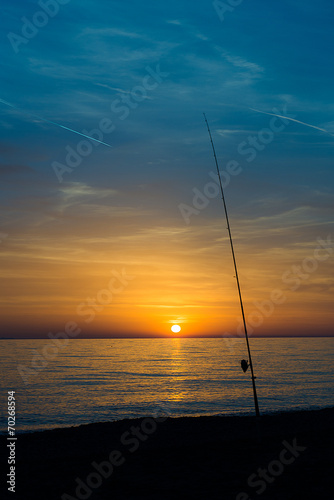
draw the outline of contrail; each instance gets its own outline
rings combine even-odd
[[[109,144],[89,136],[77,131],[60,124],[57,123],[33,114],[23,111],[19,108],[8,102],[0,98],[0,102],[27,115],[38,119],[44,122],[57,126],[61,128],[69,131],[81,136],[112,148],[113,146],[109,145]]]
[[[267,115],[274,116],[292,121],[306,126],[326,133],[332,136],[334,135],[327,130],[310,124],[297,120],[293,118],[277,114],[266,112],[253,108],[247,108],[249,109],[259,113]]]

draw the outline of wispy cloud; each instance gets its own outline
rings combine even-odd
[[[133,39],[141,39],[146,40],[147,36],[140,33],[124,30],[117,28],[84,28],[78,36],[79,37],[90,35],[96,36],[119,37],[123,37]]]
[[[248,71],[257,76],[262,75],[264,72],[264,68],[263,68],[257,64],[254,63],[242,58],[242,57],[231,55],[225,52],[223,52],[223,54],[226,60],[234,66],[234,67],[243,69]]]
[[[38,116],[22,110],[16,106],[8,102],[1,99],[0,98],[0,102],[14,109],[15,109],[28,116],[30,116],[35,119],[41,120],[42,122],[50,124],[68,131],[99,143],[109,147],[112,148],[112,146],[111,145],[92,137],[78,131],[55,122]]]
[[[126,94],[130,94],[131,92],[129,90],[125,90],[117,87],[113,87],[106,84],[96,83],[94,84],[96,85],[114,91]]]
[[[227,135],[242,134],[254,132],[252,130],[238,129],[216,129],[216,133],[224,137],[225,136]]]
[[[60,187],[59,190],[64,196],[65,200],[72,200],[81,199],[84,197],[100,198],[101,199],[107,197],[113,197],[118,194],[118,191],[113,189],[98,188],[90,186],[86,184],[78,182],[74,182],[64,187]]]
[[[167,24],[171,24],[181,26],[182,24],[180,20],[167,20],[166,22]]]
[[[271,116],[275,116],[280,118],[289,120],[317,130],[324,132],[330,135],[334,136],[334,134],[333,134],[327,130],[317,126],[304,122],[288,116],[285,116],[273,113],[263,111],[253,108],[249,108],[250,110],[263,114]]]

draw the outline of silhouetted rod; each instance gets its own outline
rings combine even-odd
[[[210,129],[205,113],[203,113],[205,121],[207,126],[210,139],[213,151],[216,166],[222,198],[226,219],[227,224],[227,228],[229,236],[231,249],[235,272],[235,274],[240,302],[242,316],[247,347],[249,358],[249,364],[251,371],[251,375],[253,388],[254,400],[256,416],[259,417],[260,415],[256,389],[255,380],[251,355],[248,337],[247,328],[243,304],[241,291],[234,249],[232,237],[227,209],[225,199],[221,177],[218,162],[214,145]]]

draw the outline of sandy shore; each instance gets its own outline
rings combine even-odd
[[[120,499],[129,500],[200,499],[239,500],[267,499],[274,500],[327,500],[334,499],[333,472],[334,435],[333,428],[334,408],[321,410],[286,413],[261,417],[258,421],[253,417],[218,417],[150,418],[93,424],[70,428],[19,435],[16,444],[16,493],[5,492],[3,497],[18,500],[70,500],[79,499],[106,500]],[[7,461],[6,437],[0,436],[1,456]],[[1,470],[3,486],[8,467],[7,463]]]

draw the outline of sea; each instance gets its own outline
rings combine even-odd
[[[1,398],[1,433],[7,433],[8,417],[7,407],[8,392],[15,391],[16,415],[15,425],[17,433],[35,431],[93,423],[148,416],[168,415],[172,417],[208,415],[254,415],[254,404],[250,370],[243,372],[240,365],[242,359],[248,359],[246,343],[244,339],[209,338],[205,339],[183,338],[149,339],[60,339],[58,347],[49,340],[0,340],[1,370],[0,380]],[[334,373],[333,366],[334,338],[251,338],[250,343],[260,410],[262,414],[285,411],[315,409],[334,406]]]

